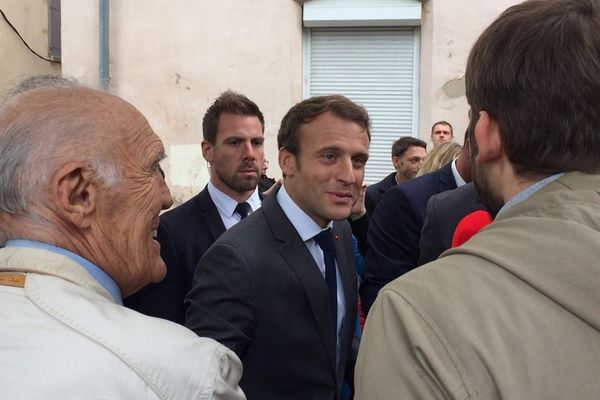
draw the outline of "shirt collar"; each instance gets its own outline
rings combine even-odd
[[[548,184],[557,179],[565,173],[557,173],[535,183],[529,186],[523,190],[518,193],[506,202],[502,208],[499,211],[497,215],[499,215],[515,205],[525,200]]]
[[[211,198],[215,204],[218,210],[224,215],[231,217],[235,211],[235,207],[239,203],[228,195],[219,190],[210,180],[207,186]],[[244,200],[251,206],[253,212],[258,209],[261,205],[261,201],[259,195],[258,188],[257,186],[248,199]]]
[[[456,164],[457,159],[453,159],[451,163],[452,163],[451,166],[452,172],[457,188],[467,184],[461,176],[457,169]]]
[[[110,293],[116,303],[122,305],[122,299],[120,290],[112,278],[105,272],[97,266],[80,256],[66,249],[49,244],[41,242],[29,240],[17,239],[19,240],[10,240],[6,242],[6,247],[23,247],[41,249],[60,254],[67,257],[81,266],[105,289]]]
[[[304,242],[311,239],[319,233],[324,230],[295,203],[286,191],[284,182],[277,193],[277,200],[286,215]],[[326,229],[330,229],[332,226],[332,222],[330,221]]]

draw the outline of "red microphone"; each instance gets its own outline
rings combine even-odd
[[[492,218],[488,212],[482,210],[478,210],[471,213],[466,216],[458,223],[453,235],[452,242],[452,247],[458,247],[464,243],[484,227],[492,222]]]

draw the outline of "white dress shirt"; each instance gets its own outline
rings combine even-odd
[[[209,181],[208,185],[208,192],[217,209],[227,231],[241,220],[240,215],[235,210],[236,205],[237,207],[238,202],[226,194],[221,191]],[[251,210],[250,214],[258,209],[261,205],[261,201],[259,195],[258,186],[246,201],[250,206]]]

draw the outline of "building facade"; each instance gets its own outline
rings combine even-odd
[[[269,176],[278,177],[276,136],[280,120],[291,105],[308,96],[335,92],[344,94],[365,105],[373,119],[371,158],[367,167],[367,182],[375,182],[392,170],[390,155],[391,143],[401,135],[411,135],[429,141],[431,123],[437,120],[447,120],[454,124],[456,141],[461,141],[468,122],[464,83],[464,71],[468,52],[481,31],[503,10],[518,1],[500,0],[492,3],[473,0],[262,0],[221,0],[150,2],[141,0],[109,1],[108,40],[100,44],[100,1],[60,0],[60,64],[43,61],[29,52],[5,22],[0,23],[0,50],[5,54],[0,69],[0,79],[3,83],[18,75],[36,73],[61,73],[92,86],[99,86],[99,47],[108,47],[109,90],[129,101],[142,111],[164,142],[169,157],[163,165],[177,204],[198,191],[208,180],[207,166],[201,155],[201,123],[204,112],[218,94],[227,89],[244,93],[260,106],[266,118],[265,153],[270,162]],[[53,33],[48,21],[53,0],[0,0],[0,8],[38,52],[47,55]]]

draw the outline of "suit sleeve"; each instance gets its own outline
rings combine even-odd
[[[187,311],[185,317],[185,325],[199,336],[212,338],[231,349],[241,358],[252,337],[256,320],[256,312],[254,304],[254,282],[247,263],[235,247],[225,242],[217,242],[205,254],[200,261],[195,271],[192,289],[186,298]]]
[[[353,221],[349,220],[350,225],[352,230],[352,233],[357,240],[358,248],[360,255],[364,256],[368,247],[367,242],[367,235],[369,224],[369,214],[366,214],[361,217]]]
[[[367,235],[368,247],[365,262],[364,280],[361,284],[360,293],[363,310],[366,316],[379,291],[386,284],[412,269],[417,265],[419,250],[420,222],[418,212],[400,186],[397,186],[387,191],[376,207],[371,219]]]
[[[368,216],[371,216],[373,212],[375,206],[373,198],[373,190],[376,188],[368,187],[367,188],[365,195],[365,205],[366,211]]]
[[[185,295],[183,271],[185,266],[179,265],[179,259],[168,226],[161,220],[158,230],[157,239],[161,245],[161,257],[164,261],[167,268],[167,272],[165,278],[160,282],[148,285],[132,295],[124,299],[125,306],[147,315],[165,319],[181,324],[183,324],[184,318],[184,307],[183,300]]]
[[[420,255],[417,266],[420,266],[437,259],[441,253],[445,250],[442,241],[438,227],[438,221],[436,213],[436,196],[432,196],[429,200],[427,204],[426,218],[421,232],[420,243]]]
[[[377,299],[369,315],[360,346],[355,375],[355,400],[423,399],[478,399],[466,376],[466,371],[442,332],[419,306],[411,303],[411,299],[386,288]]]

